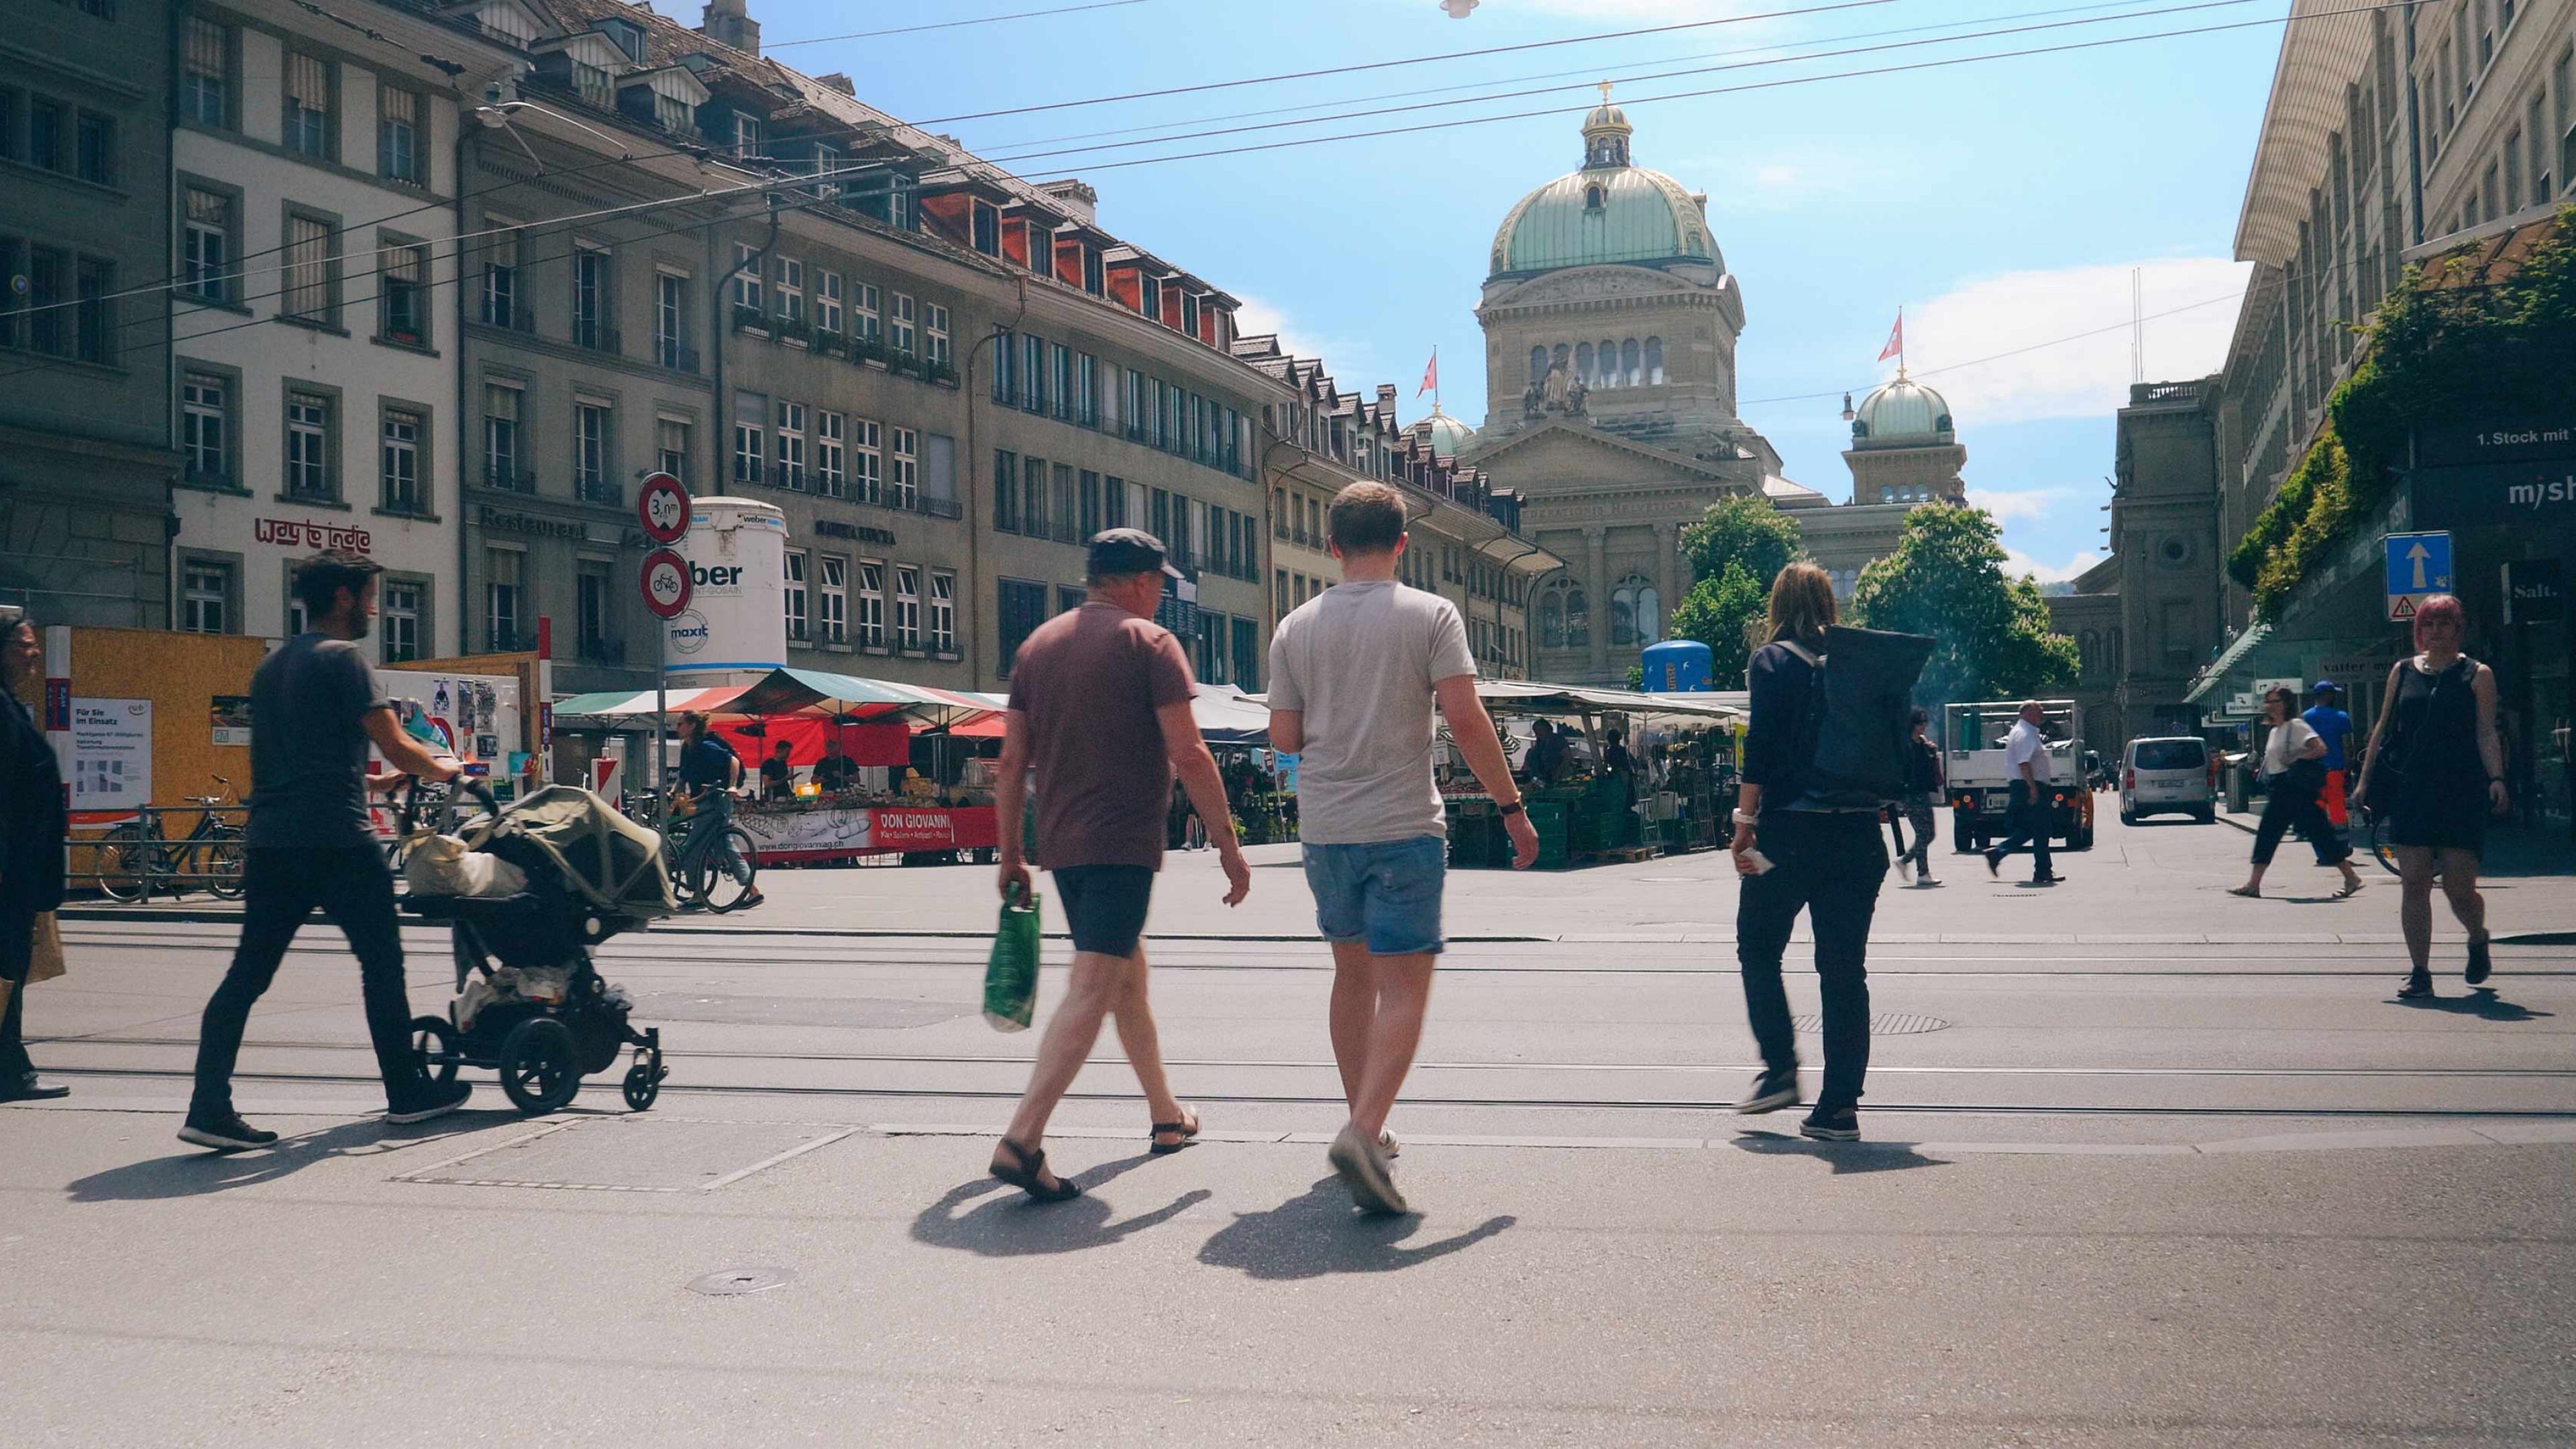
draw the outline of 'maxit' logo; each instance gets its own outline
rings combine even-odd
[[[682,654],[692,655],[704,649],[711,638],[711,628],[703,615],[691,609],[679,615],[668,627],[668,637],[671,648]]]

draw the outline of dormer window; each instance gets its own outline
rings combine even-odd
[[[573,78],[576,91],[584,102],[605,109],[614,109],[614,87],[610,74],[601,67],[576,62],[573,66]]]
[[[1605,204],[1603,188],[1596,184],[1587,186],[1585,192],[1585,209],[1590,210],[1602,210]]]
[[[987,202],[979,200],[972,203],[971,228],[971,243],[974,249],[987,255],[999,256],[1001,252],[1000,216],[998,208]]]
[[[755,114],[744,112],[735,112],[733,118],[732,152],[737,159],[753,158],[763,154],[763,135],[762,118]]]
[[[655,122],[666,131],[684,133],[693,129],[694,109],[683,96],[668,93],[657,89],[654,94]]]
[[[639,63],[643,60],[644,32],[641,26],[629,20],[611,19],[601,22],[598,28],[612,40],[627,56],[630,61]]]

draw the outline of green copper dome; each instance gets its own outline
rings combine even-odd
[[[1916,447],[1951,443],[1956,433],[1949,405],[1939,392],[1901,375],[1868,395],[1856,410],[1852,428],[1854,449]]]
[[[1630,125],[1621,109],[1609,104],[1605,103],[1585,117],[1586,166],[1530,192],[1509,212],[1496,233],[1491,254],[1491,274],[1497,277],[1592,265],[1688,263],[1722,265],[1699,202],[1670,176],[1631,164],[1629,150]]]
[[[1435,409],[1431,415],[1416,422],[1409,431],[1427,442],[1436,456],[1454,459],[1460,451],[1473,443],[1477,436],[1474,429],[1460,420]]]

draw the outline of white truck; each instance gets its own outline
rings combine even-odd
[[[2018,773],[2006,765],[2005,742],[2018,717],[2021,700],[1947,704],[1943,712],[1941,743],[1949,804],[1953,811],[1955,848],[1962,853],[1983,850],[2009,836],[2010,785]],[[2047,834],[2068,849],[2089,849],[2094,837],[2093,798],[2086,761],[2081,709],[2073,700],[2040,700],[2046,744],[2035,769],[2049,805]]]

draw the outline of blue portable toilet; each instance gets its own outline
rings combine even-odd
[[[1643,650],[1643,686],[1646,691],[1663,693],[1704,692],[1712,690],[1713,653],[1707,644],[1693,640],[1666,640]]]

